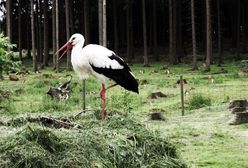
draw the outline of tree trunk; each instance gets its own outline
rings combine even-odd
[[[9,41],[12,42],[12,0],[6,0],[6,28],[7,36],[9,37]]]
[[[22,61],[22,28],[21,30],[22,26],[22,16],[21,12],[22,8],[22,0],[19,0],[18,11],[18,42],[19,56],[20,61]]]
[[[53,4],[52,11],[52,31],[53,47],[53,68],[56,69],[56,58],[57,56],[55,55],[56,49],[56,0],[53,0],[52,3]]]
[[[148,66],[148,60],[147,45],[147,36],[146,21],[146,9],[145,0],[142,0],[142,13],[143,29],[143,36],[144,52],[144,61],[143,65],[146,66]]]
[[[70,9],[70,2],[69,0],[65,0],[65,9],[66,25],[66,39],[68,40],[70,37],[70,17],[69,13],[70,15],[69,9],[70,11],[69,7]],[[71,61],[71,52],[67,52],[67,70],[70,70],[68,71],[72,70]]]
[[[102,14],[103,18],[103,46],[106,47],[107,47],[107,20],[106,5],[106,0],[103,0],[103,5],[102,3],[103,9],[103,16]]]
[[[236,59],[239,60],[240,58],[240,0],[237,0],[237,29],[236,27],[237,31],[237,38],[236,49],[237,47],[236,55]]]
[[[175,51],[177,56],[175,60],[177,61],[174,63],[181,63],[181,61],[184,55],[183,50],[183,42],[182,25],[182,0],[178,0],[177,3],[176,5],[175,3],[174,9],[176,9],[175,14],[175,24],[174,22],[176,32],[175,36],[176,42],[176,49]]]
[[[173,37],[174,37],[173,33],[174,35],[173,31],[174,33],[173,24],[173,0],[169,0],[169,61],[172,65],[174,62],[174,57],[175,57],[174,53],[173,49],[174,51],[174,44],[173,46],[174,42],[173,43],[174,39]]]
[[[60,0],[56,0],[56,6],[55,4],[56,8],[56,52],[59,48],[59,3],[58,1]],[[56,72],[59,72],[60,69],[59,64],[59,59],[58,61],[59,57],[57,53],[56,58]]]
[[[127,47],[127,61],[130,62],[131,62],[131,40],[130,36],[132,29],[131,31],[132,26],[131,28],[131,23],[130,19],[131,20],[130,18],[132,17],[130,11],[131,11],[130,8],[131,5],[130,0],[126,0],[127,5],[126,10],[126,27],[127,25],[126,30],[127,28],[126,33],[127,33],[126,35],[127,43],[126,41]]]
[[[48,26],[48,20],[49,22],[48,14],[47,9],[48,11],[48,0],[44,0],[43,5],[44,21],[44,29],[43,27],[44,33],[44,53],[43,64],[44,66],[48,66],[48,62],[49,50],[49,41]]]
[[[134,44],[133,29],[133,5],[134,1],[132,0],[130,0],[130,6],[129,10],[130,14],[129,17],[130,15],[129,22],[129,26],[130,32],[129,30],[130,36],[130,57],[132,61],[134,58]]]
[[[211,0],[206,0],[206,32],[207,30],[206,34],[207,38],[206,36],[206,41],[207,45],[206,48],[206,64],[205,71],[210,71],[210,63],[212,56],[212,31],[211,14],[211,6],[210,4]]]
[[[103,0],[98,0],[98,14],[99,28],[99,44],[102,45],[103,45]]]
[[[118,2],[117,0],[113,0],[113,13],[114,29],[114,50],[117,54],[119,50],[119,43],[118,28],[118,19],[117,14],[118,16],[117,12]]]
[[[246,8],[247,6],[247,1],[243,1],[242,8],[242,26],[243,24],[242,28],[243,26],[242,33],[242,53],[246,53],[247,49],[246,43],[247,33],[247,29],[248,25],[246,20],[247,16]]]
[[[38,69],[37,62],[36,47],[35,32],[35,26],[34,11],[34,3],[33,1],[35,0],[31,0],[31,23],[32,39],[32,48],[33,64],[33,70],[35,73]]]
[[[194,2],[196,0],[191,0],[191,16],[192,32],[192,50],[193,48],[192,57],[193,58],[192,65],[193,63],[192,68],[192,70],[196,70],[198,69],[197,64],[196,48],[196,38],[195,23],[195,10],[194,5],[195,7]]]
[[[84,27],[85,33],[84,31],[85,35],[85,41],[86,45],[90,43],[90,27],[89,16],[90,18],[89,11],[89,6],[88,4],[89,0],[84,0],[84,20],[85,24],[84,22],[85,29]]]
[[[41,37],[42,37],[41,32],[41,24],[40,9],[40,0],[36,0],[35,3],[36,1],[36,15],[35,13],[36,20],[35,18],[36,24],[36,34],[37,32],[36,36],[39,38],[36,38],[36,43],[37,47],[36,45],[37,51],[37,62],[41,63],[42,61],[42,52],[41,54],[42,50]]]
[[[217,9],[218,25],[218,57],[219,57],[218,61],[219,59],[218,63],[219,65],[223,63],[223,52],[222,41],[222,37],[221,30],[222,32],[221,21],[221,15],[220,8],[221,10],[220,5],[220,1],[222,0],[217,0]]]
[[[32,58],[31,54],[31,50],[30,41],[31,41],[30,38],[30,33],[31,35],[30,31],[31,33],[30,29],[31,30],[30,15],[29,10],[30,12],[29,7],[26,15],[26,20],[27,32],[26,37],[27,45],[26,43],[27,47],[27,58]]]
[[[153,54],[157,62],[158,61],[160,60],[159,57],[157,43],[157,15],[156,11],[157,12],[156,8],[157,6],[156,7],[157,1],[155,0],[152,2],[153,9],[152,12],[153,17],[152,15],[153,19],[153,29],[152,27],[153,31]]]

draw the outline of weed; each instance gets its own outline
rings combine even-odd
[[[193,94],[190,98],[187,103],[187,108],[190,110],[198,109],[203,107],[210,106],[211,104],[211,98],[207,97],[208,96],[204,96],[201,94]]]

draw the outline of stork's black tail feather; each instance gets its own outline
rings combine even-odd
[[[119,85],[126,89],[127,90],[132,91],[138,93],[139,93],[138,87],[138,83],[137,81],[131,72],[129,68],[124,67],[123,69],[119,69],[105,68],[99,68],[92,65],[91,65],[94,71],[95,71],[113,80]]]
[[[117,78],[116,80],[114,79],[112,80],[115,80],[115,83],[116,81],[119,85],[128,90],[131,91],[135,92],[139,94],[138,86],[138,82],[137,81],[131,72],[127,70],[125,70],[125,67],[122,71],[121,69],[122,72],[120,72],[120,79]]]
[[[113,55],[109,56],[109,59],[117,61],[123,68],[119,69],[113,69],[111,66],[107,68],[105,67],[97,67],[92,64],[90,64],[94,71],[95,71],[100,74],[102,74],[107,77],[113,80],[119,85],[126,89],[127,90],[139,93],[138,87],[138,83],[131,71],[131,70],[128,66],[120,57],[113,53]]]

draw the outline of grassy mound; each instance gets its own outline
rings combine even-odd
[[[100,167],[98,168],[107,167],[121,167],[119,168],[134,167],[186,167],[185,163],[177,155],[175,147],[166,140],[161,138],[158,134],[150,131],[130,117],[126,115],[116,113],[109,116],[109,118],[101,125],[97,117],[96,113],[87,113],[76,120],[83,127],[79,129],[49,129],[42,127],[37,124],[27,124],[23,126],[21,131],[13,135],[8,136],[0,140],[0,167],[78,167]]]

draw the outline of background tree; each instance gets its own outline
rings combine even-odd
[[[221,19],[220,5],[220,1],[222,0],[217,0],[217,9],[218,25],[218,58],[219,56],[218,63],[219,65],[223,63],[223,59],[222,54],[223,54],[222,39],[222,34]]]
[[[33,66],[33,70],[34,72],[38,71],[38,64],[37,59],[36,48],[36,44],[35,33],[36,35],[35,28],[35,23],[34,8],[34,0],[31,0],[30,8],[31,10],[31,24],[32,40],[32,50]]]
[[[212,56],[212,31],[211,14],[211,9],[210,0],[206,0],[206,32],[207,30],[206,35],[206,41],[207,39],[206,44],[207,44],[206,49],[206,64],[205,71],[210,71],[210,63]]]
[[[196,48],[196,37],[195,22],[195,10],[194,5],[195,7],[194,2],[196,0],[191,0],[191,17],[192,33],[192,59],[193,57],[192,66],[192,70],[196,70],[198,69],[197,64]]]
[[[18,43],[19,55],[19,59],[22,60],[22,0],[19,0],[18,11]]]
[[[66,23],[66,39],[69,39],[71,34],[70,31],[70,10],[69,12],[70,8],[70,2],[69,0],[65,0],[65,7]],[[71,70],[72,66],[71,65],[71,54],[69,51],[67,54],[67,70]]]
[[[43,65],[46,66],[48,66],[48,62],[49,50],[49,39],[48,26],[49,22],[48,13],[48,0],[44,0],[43,5],[44,21],[42,22],[44,22],[43,26],[44,34],[44,52],[43,50],[44,54]]]
[[[146,7],[145,0],[142,0],[142,13],[143,29],[143,35],[144,51],[144,63],[143,61],[144,66],[148,66],[148,58],[147,43],[147,35],[146,20]]]
[[[7,32],[7,36],[9,37],[10,42],[12,42],[12,0],[6,0],[6,22],[7,22],[6,24],[7,28],[6,26],[7,31],[5,32]]]
[[[196,50],[194,46],[197,46],[197,61],[205,61],[214,63],[215,57],[211,57],[213,52],[218,51],[218,63],[224,61],[220,53],[224,52],[231,52],[234,58],[239,60],[245,58],[245,54],[247,54],[246,47],[248,20],[245,19],[248,15],[245,9],[248,7],[248,3],[244,1],[225,0],[225,1],[218,0],[214,3],[210,5],[211,11],[211,39],[207,39],[207,21],[207,4],[206,0],[198,1],[194,1],[194,13],[190,12],[192,0],[180,0],[176,1],[170,0],[145,0],[146,8],[146,26],[143,25],[143,0],[138,1],[130,0],[109,0],[106,9],[106,37],[107,47],[113,50],[130,62],[144,62],[144,43],[146,38],[147,54],[149,61],[160,60],[165,63],[176,64],[180,62],[187,63],[192,62],[191,58],[187,56],[187,52],[192,51],[194,57]],[[69,0],[58,1],[59,6],[56,8],[56,0],[33,0],[34,8],[34,29],[35,46],[38,55],[37,60],[40,67],[47,66],[50,61],[56,69],[56,58],[54,54],[59,43],[66,40],[74,33],[81,33],[85,36],[86,44],[91,43],[98,43],[103,45],[103,16],[97,16],[105,13],[102,4],[104,0],[67,1]],[[17,44],[19,51],[19,56],[25,63],[27,58],[31,58],[30,53],[32,40],[31,25],[30,1],[15,0],[0,1],[0,9],[3,13],[0,28],[6,32],[12,42]],[[68,54],[67,64],[61,64],[61,68],[65,68],[70,69],[70,59]],[[56,27],[56,9],[60,10],[59,15],[59,26]],[[21,55],[21,50],[27,50],[28,55]],[[207,42],[213,46],[207,49]],[[194,14],[194,24],[192,24],[192,14]],[[207,57],[210,52],[210,61],[207,61]],[[146,30],[146,37],[144,36],[144,27]],[[59,38],[59,42],[56,38],[57,32]],[[189,42],[192,37],[192,47]],[[18,23],[15,27],[13,23]],[[50,50],[53,54],[49,55]],[[99,13],[98,9],[103,11]],[[191,34],[195,31],[195,35]],[[102,7],[98,8],[100,4]],[[63,59],[62,62],[67,59]]]

